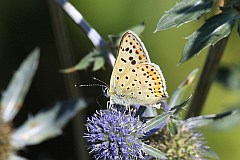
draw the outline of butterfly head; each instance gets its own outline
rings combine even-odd
[[[107,86],[102,86],[102,90],[105,97],[110,97],[109,91],[109,87]]]

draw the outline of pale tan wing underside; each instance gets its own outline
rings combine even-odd
[[[113,75],[117,75],[118,77],[116,78],[123,76],[121,75],[129,69],[129,67],[133,66],[132,67],[138,64],[145,63],[150,63],[150,58],[149,60],[148,54],[143,43],[141,41],[139,37],[130,31],[127,31],[123,36],[120,43],[118,50],[117,58],[113,69],[111,78],[110,83],[110,91],[108,92],[111,92],[115,85],[116,81],[116,79],[113,79]]]
[[[162,101],[167,97],[166,87],[164,78],[160,69],[157,65],[151,63],[144,45],[141,41],[139,37],[130,31],[129,31],[124,34],[122,38],[118,49],[118,53],[114,68],[111,77],[110,83],[109,94],[112,100],[116,103],[124,105],[131,105],[136,104],[149,106],[153,106],[160,103]]]
[[[162,75],[160,68],[156,65],[152,63],[151,64],[145,63],[147,64],[139,64],[134,67],[130,67],[122,76],[118,81],[116,76],[115,75],[116,84],[115,88],[121,88],[119,89],[115,89],[114,95],[118,96],[116,97],[122,96],[123,101],[124,100],[129,101],[128,103],[132,104],[149,105],[155,105],[160,103],[160,102],[165,100],[168,96],[167,92],[166,91],[166,86],[165,81]]]

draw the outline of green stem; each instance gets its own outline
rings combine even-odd
[[[219,41],[213,46],[209,50],[207,58],[205,62],[204,67],[199,80],[189,109],[186,115],[186,118],[192,117],[200,115],[200,114],[202,110],[208,94],[211,86],[214,80],[220,61],[227,43],[228,39],[228,37],[226,37]]]

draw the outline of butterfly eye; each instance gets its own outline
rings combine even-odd
[[[110,97],[109,92],[109,88],[105,86],[103,86],[102,89],[104,96],[109,97]]]

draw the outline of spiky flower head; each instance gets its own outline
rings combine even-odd
[[[13,148],[12,147],[10,143],[10,140],[11,128],[9,123],[5,123],[2,118],[2,113],[0,110],[0,159],[3,160],[7,160],[11,153]]]
[[[86,125],[88,133],[85,134],[85,138],[90,144],[89,148],[95,159],[128,159],[128,160],[132,159],[143,158],[143,154],[142,147],[143,143],[141,138],[144,136],[143,129],[143,125],[139,118],[135,118],[134,115],[130,114],[123,113],[119,111],[115,110],[107,110],[103,110],[97,111],[92,117],[87,119],[87,123]]]
[[[212,156],[218,157],[217,156],[214,152],[210,150],[210,148],[204,145],[205,143],[202,134],[198,133],[196,129],[191,127],[190,127],[184,123],[184,121],[179,120],[177,121],[176,121],[174,126],[176,131],[174,134],[171,130],[170,127],[166,127],[155,133],[155,134],[148,138],[149,140],[149,145],[150,145],[162,151],[166,155],[169,160],[182,159],[180,160],[189,159],[197,159],[199,160],[204,159],[204,160],[208,159],[208,156],[210,156],[206,154],[211,152]]]

